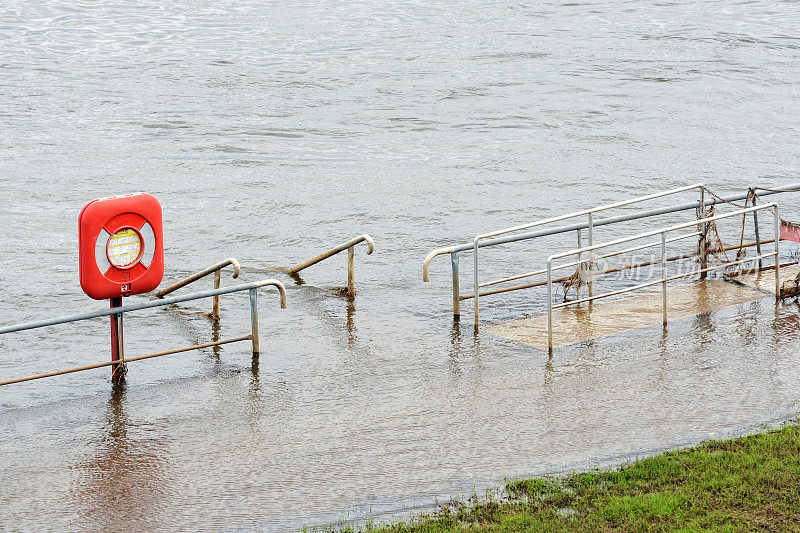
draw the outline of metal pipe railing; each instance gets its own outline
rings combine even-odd
[[[493,232],[486,233],[476,236],[473,241],[474,281],[474,316],[476,327],[479,322],[479,291],[480,287],[478,271],[478,253],[480,240],[526,229],[533,227],[584,216],[588,217],[587,225],[589,246],[593,244],[594,215],[600,212],[677,194],[696,189],[700,190],[701,198],[700,203],[703,204],[703,195],[705,188],[702,183],[695,184],[635,198],[619,202],[604,205],[538,221]],[[593,282],[589,283],[589,292],[593,293]]]
[[[691,185],[617,202],[574,212],[513,227],[486,233],[476,236],[475,239],[483,239],[534,227],[588,215],[607,210],[609,210],[668,196],[695,189],[704,189],[703,183],[697,183]]]
[[[238,278],[241,269],[238,261],[234,258],[230,257],[214,265],[196,273],[159,291],[155,293],[156,297],[161,298],[170,293],[210,274],[214,272],[214,289],[219,289],[221,282],[220,270],[226,266],[231,265],[233,266],[232,278]],[[220,296],[215,296],[213,300],[211,316],[215,319],[219,319],[220,303]]]
[[[662,244],[659,240],[658,242],[652,242],[620,250],[597,256],[592,256],[592,258],[587,260],[580,260],[567,263],[558,266],[558,269],[568,268],[578,266],[583,264],[589,262],[612,257],[646,249],[661,245]],[[699,231],[694,233],[685,234],[675,237],[667,239],[667,243],[675,242],[700,235]]]
[[[0,327],[0,335],[5,334],[114,315],[121,316],[125,313],[169,305],[241,291],[249,291],[251,316],[251,331],[250,335],[184,348],[129,358],[123,356],[120,360],[74,368],[63,371],[59,371],[0,382],[0,386],[25,381],[107,366],[112,365],[123,365],[127,362],[223,344],[251,339],[254,357],[259,355],[259,342],[257,316],[257,289],[267,286],[274,286],[279,290],[281,308],[285,309],[287,305],[286,289],[280,281],[273,279],[267,279],[250,283],[157,300],[125,305],[108,309],[102,309],[66,316],[31,322]]]
[[[626,249],[599,256],[594,256],[589,260],[583,260],[568,264],[562,265],[563,269],[569,266],[576,266],[589,261],[594,261],[611,257],[656,246],[661,242],[655,242]],[[547,269],[540,269],[534,271],[504,278],[481,283],[479,287],[484,287],[491,286],[529,277],[545,274]],[[699,236],[700,232],[696,232],[683,236],[672,238],[675,240],[679,240],[693,236]]]
[[[716,198],[710,198],[704,194],[705,188],[700,201],[654,209],[600,219],[594,219],[594,213],[587,215],[593,219],[586,222],[578,223],[530,232],[483,239],[478,240],[477,248],[481,248],[544,237],[558,234],[603,226],[691,210],[697,210],[703,207],[714,205],[719,202],[735,202],[748,199],[748,193]],[[470,251],[475,251],[475,242],[440,248],[431,251],[425,258],[423,262],[423,282],[430,282],[429,274],[430,264],[435,257],[445,254],[451,254],[453,294],[454,306],[453,305],[454,317],[460,316],[460,306],[455,303],[460,300],[458,290],[458,256],[461,252]],[[795,192],[800,191],[800,182],[786,186],[769,188],[755,187],[759,191],[759,197],[788,192]],[[517,230],[518,226],[507,230]],[[512,278],[519,279],[524,276]],[[587,210],[576,212],[583,213]]]
[[[555,309],[630,292],[658,284],[662,285],[663,324],[667,325],[667,283],[672,280],[722,269],[769,257],[775,257],[775,272],[776,300],[780,300],[780,220],[778,203],[769,203],[701,219],[606,242],[601,244],[583,247],[552,255],[547,258],[547,305],[548,345],[551,352],[553,347],[553,310]],[[561,258],[593,252],[598,249],[622,244],[658,235],[661,237],[662,279],[648,282],[625,288],[554,305],[552,299],[552,283],[553,261]],[[700,269],[671,276],[667,276],[666,233],[697,226],[736,216],[742,216],[762,210],[773,209],[775,220],[774,252],[740,260],[726,262],[709,267],[702,265]]]
[[[347,293],[350,297],[355,295],[354,253],[354,246],[362,242],[367,242],[367,255],[371,255],[374,250],[374,242],[371,236],[367,234],[363,234],[324,252],[285,271],[289,274],[295,274],[309,267],[345,250],[348,250],[348,276]]]
[[[482,292],[481,297],[538,287],[546,285],[548,281],[539,281],[532,283],[508,287]],[[663,261],[660,259],[657,261],[647,261],[611,268],[594,273],[595,276],[635,269],[654,265]],[[722,251],[729,251],[757,246],[774,243],[774,238],[757,242],[746,243],[741,245],[732,245],[723,247]],[[699,255],[695,252],[670,256],[666,261],[671,262],[688,259]],[[474,294],[468,293],[459,297],[461,301],[473,298]],[[554,279],[553,282],[558,283],[568,280],[570,276]],[[765,271],[775,267],[768,266],[755,270],[758,271]],[[537,272],[543,274],[547,273],[547,269],[543,269]],[[756,271],[742,271],[735,274],[753,272]]]
[[[226,294],[269,286],[274,286],[279,290],[281,301],[281,308],[286,308],[286,289],[280,281],[273,279],[267,279],[250,283],[195,293],[152,301],[148,301],[107,309],[103,309],[72,315],[2,327],[0,327],[0,334],[4,334],[14,332],[56,325],[64,323],[115,315],[151,308],[158,307]]]
[[[199,349],[218,346],[241,341],[250,340],[251,335],[243,336],[206,343],[139,356],[123,358],[124,363],[127,363],[157,357]],[[1,386],[50,377],[99,368],[107,366],[124,364],[120,361],[109,361],[57,371],[33,375],[0,382]]]

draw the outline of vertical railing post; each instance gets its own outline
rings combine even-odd
[[[588,215],[588,243],[589,247],[593,247],[593,233],[594,219],[593,214],[591,211]],[[590,270],[589,276],[588,291],[590,297],[594,296],[593,295],[593,273],[592,275],[593,262],[590,262],[589,266]],[[593,256],[593,252],[590,252],[590,261]],[[589,301],[590,305],[593,302]]]
[[[249,289],[251,319],[251,336],[253,357],[257,357],[260,351],[259,344],[258,319],[257,298],[257,289]]]
[[[478,267],[478,239],[477,236],[474,240],[474,316],[476,329],[478,327],[479,321],[479,290]]]
[[[779,209],[777,205],[774,206],[775,228],[775,276],[776,300],[780,302],[781,296],[780,267],[780,235],[781,221],[779,213]]]
[[[707,251],[708,247],[707,242],[707,236],[708,226],[705,222],[700,225],[700,238],[699,245],[700,249],[699,251],[700,267],[701,271],[707,268],[708,264],[708,260]],[[701,218],[705,218],[706,211],[705,210],[705,188],[701,187],[700,192],[700,207],[698,216]],[[700,277],[704,280],[707,276],[707,272],[701,272]]]
[[[112,382],[116,384],[121,383],[124,379],[125,372],[124,359],[123,324],[123,314],[110,314],[111,332],[111,343],[112,361],[120,361],[120,363],[112,366]],[[110,307],[113,308],[122,306],[122,297],[110,298]]]
[[[351,297],[355,295],[355,285],[354,262],[354,246],[349,246],[347,255],[348,265],[348,276],[347,291],[347,295]]]
[[[548,258],[547,267],[547,307],[548,305],[547,313],[548,343],[549,353],[552,354],[553,346],[553,319],[552,296],[552,259]]]
[[[758,211],[753,211],[754,227],[754,232],[756,241],[757,253],[758,257],[762,255],[762,248],[760,236],[760,232],[758,215]],[[757,196],[754,188],[751,188],[752,194],[752,206],[755,207],[757,200]],[[763,260],[759,257],[758,263],[758,267],[760,270],[763,266]],[[747,207],[746,203],[744,207]]]
[[[577,232],[577,241],[578,249],[582,249],[583,245],[582,233],[580,229]],[[579,252],[577,256],[577,259],[579,263],[578,268],[578,273],[579,277],[581,268],[585,265],[582,263],[583,259],[583,254]],[[578,288],[576,291],[576,299],[580,299],[580,279],[578,283]]]
[[[451,254],[452,278],[453,306],[453,312],[454,318],[460,318],[460,295],[459,272],[459,255],[456,251]]]
[[[661,236],[662,271],[662,305],[663,325],[666,327],[668,320],[667,297],[667,282],[668,284],[667,265],[666,240],[666,233],[662,231]]]
[[[213,296],[212,318],[219,319],[220,313],[220,295]],[[220,270],[216,270],[214,274],[214,289],[219,289],[221,284],[221,277]]]

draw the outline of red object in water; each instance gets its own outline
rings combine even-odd
[[[79,215],[79,266],[81,287],[87,295],[94,299],[108,299],[148,292],[156,288],[163,278],[164,264],[163,233],[161,206],[154,196],[144,193],[126,195],[95,200],[85,206]]]
[[[782,221],[780,228],[780,239],[800,243],[800,225],[794,224],[786,221]]]

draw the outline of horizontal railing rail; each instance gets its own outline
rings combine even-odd
[[[281,308],[285,309],[287,305],[286,289],[280,281],[273,279],[267,279],[250,283],[157,300],[141,302],[107,309],[102,309],[60,317],[0,327],[0,335],[79,321],[132,312],[227,294],[244,291],[249,291],[251,318],[251,331],[250,335],[161,352],[130,358],[122,358],[118,361],[99,363],[92,365],[9,380],[0,382],[0,386],[95,368],[112,365],[123,365],[127,362],[133,361],[212,346],[247,340],[251,340],[253,356],[258,356],[260,350],[259,343],[257,305],[257,290],[262,287],[273,286],[279,290]]]
[[[594,276],[600,276],[605,274],[616,273],[651,266],[661,262],[660,258],[658,261],[649,260],[627,265],[624,265],[594,272]],[[519,285],[481,292],[481,297],[538,287],[547,285],[547,280],[527,284]],[[773,239],[761,240],[763,241],[726,246],[720,250],[725,252],[735,250],[750,248],[773,243]],[[698,252],[692,252],[672,256],[668,258],[668,262],[672,262],[699,257]],[[461,301],[467,300],[475,297],[471,292],[460,296]],[[571,277],[566,275],[565,277],[553,279],[553,283],[565,282]],[[546,274],[547,269],[540,269],[536,274]],[[759,268],[759,271],[771,270],[773,267],[767,267]],[[600,258],[596,257],[592,260],[597,260]],[[482,286],[487,286],[485,282]],[[742,271],[746,273],[750,271]]]
[[[0,382],[0,386],[8,385],[28,381],[94,369],[115,365],[120,365],[142,360],[194,350],[248,340],[252,339],[251,335],[250,335],[201,344],[143,355],[142,356],[126,357],[122,360],[118,361],[109,361],[98,363],[62,370],[18,378]]]
[[[233,266],[232,279],[238,278],[241,270],[239,262],[235,258],[230,257],[192,275],[161,290],[155,293],[156,297],[161,298],[212,273],[214,274],[214,289],[219,289],[221,284],[221,269],[229,265]],[[219,319],[220,305],[220,297],[218,295],[213,297],[212,311],[211,316],[215,319]]]
[[[305,269],[345,250],[348,250],[348,282],[346,291],[349,296],[355,296],[354,251],[354,246],[362,242],[367,242],[367,255],[371,255],[374,250],[374,241],[370,235],[366,234],[362,234],[306,261],[298,264],[286,271],[289,275],[294,275]]]
[[[107,309],[103,309],[61,317],[19,324],[10,326],[0,327],[0,334],[4,334],[72,322],[132,312],[150,308],[159,307],[205,298],[269,286],[275,286],[279,291],[281,299],[281,307],[286,309],[286,289],[280,281],[273,279],[268,279],[245,284],[227,287],[157,300],[141,302]]]
[[[548,345],[551,351],[553,347],[553,310],[564,307],[631,292],[662,283],[662,301],[663,323],[667,325],[667,285],[669,281],[723,269],[771,257],[775,258],[775,273],[776,299],[780,300],[780,223],[779,208],[777,203],[769,203],[737,210],[733,212],[703,218],[618,239],[595,245],[590,245],[551,255],[547,259],[547,303]],[[648,243],[645,247],[661,246],[662,279],[647,282],[597,295],[591,294],[586,297],[553,305],[553,271],[575,265],[570,263],[553,266],[554,260],[574,256],[581,258],[585,254],[591,254],[600,249],[619,245],[638,240],[659,235],[660,243]],[[732,217],[748,215],[763,210],[773,210],[775,220],[774,227],[775,235],[773,240],[775,247],[773,252],[760,254],[755,257],[722,262],[715,265],[668,276],[666,247],[667,243],[694,236],[696,233],[684,234],[676,238],[666,239],[668,233],[711,223]]]

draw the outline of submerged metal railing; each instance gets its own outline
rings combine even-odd
[[[594,227],[598,225],[595,220],[595,214],[601,212],[697,189],[700,195],[699,205],[703,204],[705,189],[701,182],[687,186],[570,213],[504,229],[477,235],[470,247],[463,246],[438,249],[428,254],[423,264],[423,281],[429,281],[429,264],[435,256],[445,253],[450,253],[453,273],[453,298],[454,316],[460,316],[460,293],[458,275],[458,252],[472,249],[474,265],[474,292],[473,296],[475,324],[479,324],[479,300],[481,287],[523,278],[543,273],[541,270],[480,284],[478,277],[478,248],[538,238],[543,236],[584,229],[588,229],[588,243],[593,245]],[[587,222],[576,227],[568,227],[516,235],[506,235],[535,227],[545,225],[586,216]],[[599,222],[609,225],[609,218]],[[589,291],[594,290],[591,285]]]
[[[475,237],[473,242],[474,264],[474,308],[475,324],[479,323],[479,292],[480,286],[478,274],[478,256],[479,242],[484,239],[495,237],[533,227],[585,216],[588,218],[587,223],[589,247],[593,244],[594,215],[597,213],[638,203],[673,195],[697,189],[700,194],[700,205],[704,202],[705,187],[700,183],[626,200],[550,218],[527,224],[492,232],[482,234]],[[528,273],[514,279],[535,275],[535,273]],[[593,293],[593,285],[590,281],[589,292]]]
[[[689,186],[571,213],[476,236],[472,243],[435,249],[428,254],[423,263],[423,282],[429,282],[430,262],[438,255],[451,254],[453,308],[454,319],[461,315],[460,302],[465,299],[475,299],[475,320],[477,326],[479,318],[479,297],[492,294],[541,286],[547,282],[532,283],[491,291],[479,292],[481,288],[531,276],[545,274],[544,269],[482,283],[478,279],[478,249],[492,246],[533,239],[570,232],[578,232],[578,238],[580,243],[580,231],[589,230],[588,239],[589,245],[593,244],[594,228],[657,216],[692,210],[698,211],[702,208],[720,203],[730,203],[748,199],[750,192],[726,197],[712,197],[702,184],[694,184]],[[697,188],[701,192],[699,201],[599,219],[594,216],[598,212],[689,191]],[[463,296],[460,294],[459,267],[459,253],[472,251],[474,255],[474,289],[472,294]],[[521,233],[516,232],[535,227],[583,216],[587,217],[587,221],[553,228]],[[754,188],[760,197],[786,192],[800,191],[800,183],[787,186],[771,188]]]
[[[374,240],[367,234],[363,234],[297,265],[287,270],[287,274],[295,274],[309,267],[345,250],[348,250],[348,280],[346,292],[348,296],[355,296],[354,254],[354,246],[362,242],[367,242],[367,255],[371,255],[374,250]]]
[[[239,262],[235,258],[230,257],[169,286],[155,293],[156,297],[161,298],[170,293],[210,274],[214,272],[214,289],[219,289],[221,284],[221,269],[229,265],[233,266],[232,278],[238,278],[241,270]],[[220,296],[218,295],[213,297],[212,310],[210,316],[215,319],[219,319],[220,305]]]
[[[722,269],[770,257],[775,257],[775,271],[776,299],[780,300],[781,291],[780,274],[780,220],[778,204],[771,203],[738,210],[734,212],[708,217],[606,242],[601,244],[582,247],[549,256],[547,260],[547,311],[548,345],[551,351],[553,346],[553,310],[565,307],[634,291],[662,283],[662,301],[663,323],[667,324],[668,317],[667,296],[667,285],[669,281]],[[773,209],[775,222],[774,251],[769,253],[761,253],[755,257],[719,263],[709,267],[701,265],[700,269],[669,276],[667,266],[667,243],[675,242],[684,239],[696,237],[702,233],[697,231],[676,236],[668,239],[666,235],[671,232],[706,225],[723,219]],[[662,275],[661,279],[638,284],[634,286],[576,299],[553,305],[552,299],[553,271],[572,267],[601,258],[605,258],[654,247],[661,245],[661,255]],[[614,251],[605,255],[583,259],[583,254],[591,254],[600,249],[623,244],[659,235],[660,241]],[[569,262],[554,267],[553,262],[557,259],[578,255],[578,261]]]
[[[124,358],[124,352],[120,350],[120,360],[112,361],[8,380],[0,382],[0,386],[112,365],[124,366],[128,362],[141,360],[175,353],[247,340],[251,340],[253,356],[258,356],[260,351],[258,327],[257,300],[257,289],[267,286],[275,286],[279,291],[281,308],[285,309],[287,305],[286,290],[280,281],[273,279],[267,279],[255,282],[153,301],[149,301],[50,319],[7,326],[0,328],[0,335],[15,332],[114,315],[121,316],[125,313],[205,298],[215,297],[231,293],[245,291],[249,292],[251,318],[251,334],[213,342],[128,358]]]

